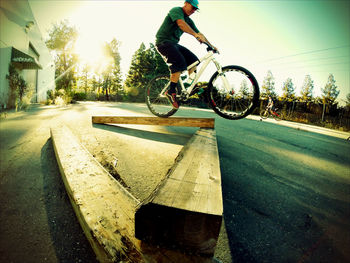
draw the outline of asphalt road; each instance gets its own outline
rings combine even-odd
[[[222,176],[224,208],[224,218],[230,254],[228,258],[235,262],[350,262],[350,151],[350,142],[343,139],[286,127],[272,123],[246,119],[238,121],[225,120],[207,111],[182,109],[174,116],[215,117]],[[81,140],[93,131],[97,144],[104,144],[102,136],[115,136],[109,128],[91,127],[90,116],[101,110],[121,114],[149,115],[147,108],[142,104],[85,103],[61,108],[56,107],[36,106],[27,112],[11,113],[0,121],[0,262],[94,262],[94,255],[82,232],[71,207],[59,174],[49,134],[49,126],[61,123],[69,124],[74,131],[83,134]],[[160,131],[154,132],[121,128],[117,132],[121,134],[130,146],[141,147],[134,142],[143,137],[148,137],[142,140],[143,145],[149,141],[150,145],[166,143],[174,153],[189,139],[194,128],[168,128],[169,135],[163,136]],[[148,185],[144,193],[140,193],[141,197],[151,190],[152,185]],[[131,181],[126,183],[133,189],[135,182]],[[121,167],[125,172],[131,163]],[[158,165],[168,166],[166,160]],[[110,156],[113,147],[109,149]]]

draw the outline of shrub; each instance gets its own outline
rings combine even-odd
[[[6,75],[6,79],[8,79],[9,83],[10,92],[8,102],[9,109],[15,107],[16,109],[21,108],[20,105],[22,104],[22,100],[26,93],[28,88],[28,86],[26,82],[16,69],[11,63],[9,66],[9,74]]]
[[[73,99],[75,101],[83,101],[87,100],[87,94],[84,92],[76,92],[75,94],[74,92]]]

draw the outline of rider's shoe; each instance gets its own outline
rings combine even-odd
[[[167,97],[169,101],[172,105],[174,109],[178,109],[179,108],[179,104],[176,97],[176,92],[170,93],[168,92],[170,91],[166,91],[164,95]]]

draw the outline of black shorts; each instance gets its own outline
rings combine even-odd
[[[169,42],[167,42],[156,46],[158,47],[157,48],[158,52],[162,55],[165,61],[169,66],[171,73],[173,73],[186,70],[188,66],[194,63],[194,62],[199,61],[196,55],[186,48],[178,44]]]

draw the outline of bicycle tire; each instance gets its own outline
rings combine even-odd
[[[224,74],[230,86],[231,90],[227,91],[219,72],[215,72],[209,81],[208,90],[208,94],[207,94],[209,103],[215,113],[224,118],[234,120],[242,119],[252,113],[255,108],[258,104],[260,93],[258,83],[253,74],[243,67],[234,65],[230,65],[222,68],[222,74]],[[241,87],[245,85],[246,89]],[[245,81],[246,85],[242,83]]]
[[[267,119],[268,118],[270,113],[269,112],[269,111],[265,109],[260,112],[260,117],[263,119]]]
[[[283,120],[282,119],[282,115],[280,110],[276,110],[274,114],[272,114],[273,118],[277,121]]]
[[[150,81],[145,90],[145,100],[148,107],[151,112],[156,116],[165,118],[170,116],[176,113],[178,109],[174,109],[172,105],[166,97],[160,97],[160,94],[164,87],[170,83],[170,79],[169,75],[159,75],[155,77]]]

